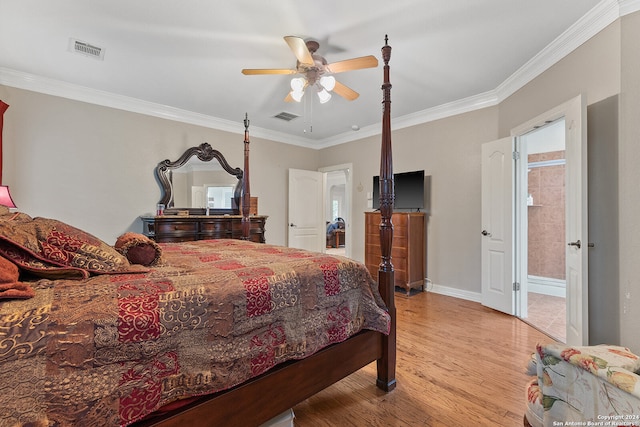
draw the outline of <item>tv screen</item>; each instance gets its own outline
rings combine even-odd
[[[395,196],[394,209],[403,210],[420,210],[425,208],[424,192],[425,182],[425,177],[424,170],[394,174],[394,190]],[[373,181],[373,209],[379,209],[379,176],[374,176]]]

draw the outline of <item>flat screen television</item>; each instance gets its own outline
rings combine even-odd
[[[394,174],[394,192],[395,194],[394,209],[401,210],[412,210],[419,211],[425,208],[425,175],[424,170],[408,172]],[[379,176],[373,176],[373,209],[379,209]]]

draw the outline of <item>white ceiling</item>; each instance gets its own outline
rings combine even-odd
[[[391,48],[392,115],[395,123],[415,124],[430,116],[488,105],[518,89],[518,82],[534,76],[540,66],[546,66],[590,35],[583,27],[594,28],[613,8],[617,11],[622,0],[361,0],[271,0],[267,1],[217,0],[0,0],[0,84],[30,89],[242,133],[245,112],[249,113],[252,134],[295,144],[322,147],[378,132],[381,118],[382,60],[379,67],[336,74],[338,80],[360,93],[360,97],[350,103],[335,94],[329,103],[284,103],[291,75],[244,76],[241,68],[293,68],[296,60],[282,36],[294,35],[321,41],[319,52],[331,62],[367,55],[379,56],[387,33]],[[70,52],[69,40],[74,38],[105,49],[103,61]],[[288,123],[272,117],[283,111],[302,116]]]

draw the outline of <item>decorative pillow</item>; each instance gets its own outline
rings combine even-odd
[[[0,299],[19,298],[30,298],[36,295],[35,293],[29,284],[18,282],[19,274],[19,269],[15,264],[1,256],[0,258]]]
[[[0,221],[0,240],[5,248],[2,252],[3,256],[7,257],[22,267],[24,263],[33,271],[39,270],[35,261],[43,262],[48,266],[66,267],[96,274],[108,274],[147,271],[138,266],[132,266],[127,259],[112,247],[95,236],[57,220],[42,218],[35,218],[30,221]],[[14,260],[11,256],[16,254],[21,255]]]
[[[117,240],[114,246],[118,252],[127,257],[128,261],[133,264],[140,264],[146,266],[152,266],[157,265],[161,262],[162,250],[156,242],[144,235],[131,232],[127,232],[120,236]]]

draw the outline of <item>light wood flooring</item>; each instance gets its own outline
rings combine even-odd
[[[326,426],[425,426],[434,427],[475,426],[508,427],[521,426],[525,407],[525,385],[530,378],[525,373],[526,364],[537,343],[552,341],[546,335],[517,318],[494,311],[474,302],[427,292],[408,297],[396,292],[397,324],[397,388],[387,395],[375,387],[375,363],[369,365],[293,408],[295,415],[295,427]]]

